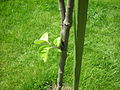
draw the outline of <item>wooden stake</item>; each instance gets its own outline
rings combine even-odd
[[[78,89],[79,85],[80,76],[81,68],[82,58],[83,50],[84,42],[85,30],[86,24],[87,14],[88,0],[77,0],[75,3],[75,16],[74,21],[75,19],[75,26],[74,24],[75,28],[75,33],[74,31],[75,35],[75,61],[74,76],[74,87],[73,85],[74,90],[78,90],[79,88]]]

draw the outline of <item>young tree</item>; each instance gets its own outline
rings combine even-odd
[[[65,4],[64,0],[59,0],[59,6],[61,17],[61,21],[62,23],[61,28],[62,26],[61,31],[61,52],[62,50],[61,54],[59,66],[58,78],[57,83],[57,90],[61,90],[62,86],[63,78],[64,68],[67,56],[67,48],[68,46],[69,32],[72,25],[72,17],[74,4],[74,0],[67,0],[66,8],[65,9]]]
[[[65,66],[67,55],[68,42],[69,36],[69,32],[72,25],[72,20],[74,4],[74,0],[67,0],[66,5],[65,4],[64,0],[59,0],[59,7],[61,18],[61,33],[60,37],[59,37],[54,40],[54,44],[50,43],[48,39],[48,33],[43,34],[41,38],[39,40],[35,40],[35,43],[41,45],[39,49],[39,51],[41,52],[41,56],[45,62],[48,56],[48,52],[50,48],[57,48],[61,50],[61,55],[59,65],[58,77],[57,82],[57,90],[61,90],[63,81],[64,68]],[[74,23],[75,43],[75,63],[74,84],[74,90],[78,90],[78,89],[80,74],[82,60],[82,56],[84,40],[85,30],[87,14],[87,10],[88,0],[75,0],[75,4]],[[52,45],[56,45],[57,46],[52,46]]]

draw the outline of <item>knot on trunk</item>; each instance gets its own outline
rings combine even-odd
[[[71,27],[72,23],[69,21],[65,19],[63,23],[63,25],[65,25],[67,27]]]

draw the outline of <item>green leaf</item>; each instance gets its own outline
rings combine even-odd
[[[56,45],[58,48],[60,46],[61,42],[61,37],[56,38],[53,42],[55,46]]]
[[[42,40],[38,40],[38,39],[33,42],[36,44],[41,44],[46,41]]]
[[[52,48],[46,45],[42,46],[39,48],[40,57],[44,60],[45,63],[47,61],[48,57],[49,49]]]
[[[47,32],[43,34],[40,39],[35,40],[34,43],[37,44],[45,44],[43,45],[47,44],[45,45],[49,44],[48,39],[48,33]]]
[[[48,42],[48,32],[47,32],[43,34],[40,39],[41,40]]]
[[[45,48],[49,46],[45,45],[42,45],[44,46],[40,46],[39,49],[39,53]]]
[[[61,50],[59,49],[57,49],[57,52],[61,53]]]

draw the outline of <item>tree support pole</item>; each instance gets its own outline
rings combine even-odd
[[[89,0],[76,0],[75,3],[75,19],[74,17],[75,23],[74,22],[75,29],[74,27],[75,31],[74,34],[75,32],[75,61],[74,76],[74,83],[73,88],[74,90],[78,90],[79,89],[78,86],[79,88],[80,75],[81,69],[82,57],[83,51],[84,41],[85,31],[86,25],[87,15],[88,1]]]

